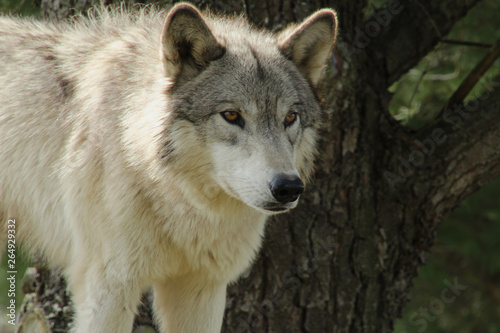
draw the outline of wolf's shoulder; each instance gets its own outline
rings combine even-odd
[[[107,36],[116,36],[141,28],[146,30],[151,29],[161,29],[163,23],[166,15],[164,11],[151,8],[145,8],[137,10],[128,10],[121,8],[110,9],[98,7],[90,11],[85,15],[77,15],[67,19],[58,21],[53,21],[42,18],[10,16],[11,15],[0,15],[0,37],[12,36],[13,37],[40,38],[46,36],[60,36],[80,34],[81,35],[92,35],[96,38]]]
[[[0,38],[17,38],[21,37],[30,38],[39,38],[41,37],[59,34],[62,30],[57,25],[45,20],[38,20],[30,17],[26,18],[4,15],[0,15]]]

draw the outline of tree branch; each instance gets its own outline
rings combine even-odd
[[[498,40],[492,48],[488,52],[484,57],[476,66],[462,83],[452,96],[447,104],[447,108],[452,105],[456,103],[461,103],[467,96],[479,80],[488,70],[496,61],[500,56],[500,40]]]
[[[485,48],[489,49],[490,48],[494,45],[491,44],[478,42],[465,41],[461,40],[443,39],[442,38],[441,43],[446,44],[474,47]]]
[[[386,66],[390,85],[396,81],[405,73],[416,65],[425,55],[429,53],[442,38],[448,34],[455,23],[467,14],[469,10],[482,0],[401,0],[402,11],[398,14],[392,15],[390,21],[372,41],[368,47],[376,52],[384,55],[387,61]],[[368,27],[369,22],[377,22],[383,25],[382,10],[374,13],[364,26]],[[397,0],[389,0],[386,5],[388,7]]]
[[[418,135],[417,146],[410,148],[409,162],[414,162],[423,157],[424,163],[418,167],[413,181],[418,187],[421,194],[421,203],[424,220],[434,226],[464,199],[484,185],[500,176],[500,148],[497,144],[500,140],[500,129],[498,125],[500,121],[500,83],[496,83],[495,89],[466,104],[456,104],[454,108],[447,110],[435,126]]]

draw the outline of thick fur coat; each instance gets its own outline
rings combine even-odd
[[[292,26],[277,34],[255,29],[242,19],[208,15],[187,4],[179,4],[166,13],[150,9],[134,13],[102,10],[97,16],[79,19],[72,23],[50,23],[0,16],[0,217],[5,238],[7,218],[16,218],[16,239],[33,250],[40,250],[50,264],[63,269],[73,294],[76,313],[74,333],[130,333],[136,308],[143,290],[154,288],[156,316],[163,333],[214,333],[220,331],[224,308],[226,286],[248,268],[259,249],[267,216],[294,208],[312,170],[318,131],[325,119],[314,91],[335,40],[336,18],[332,10],[320,10],[300,24]]]

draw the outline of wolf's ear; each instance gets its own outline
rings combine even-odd
[[[186,4],[180,4],[173,7],[169,13],[164,24],[161,40],[161,55],[166,76],[176,79],[181,73],[188,75],[195,75],[212,61],[221,57],[225,51],[224,47],[218,43],[198,10],[193,6]]]
[[[337,30],[337,17],[335,12],[328,9],[324,9],[313,14],[309,17],[301,24],[297,26],[293,26],[286,29],[278,35],[278,46],[281,52],[288,58],[293,61],[305,77],[310,81],[313,86],[317,85],[321,77],[322,71],[332,50],[336,38]]]

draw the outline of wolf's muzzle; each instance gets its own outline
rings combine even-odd
[[[285,204],[297,200],[299,196],[303,193],[304,189],[304,185],[300,178],[295,175],[289,175],[281,174],[273,178],[269,185],[272,194],[275,199],[279,202]]]

